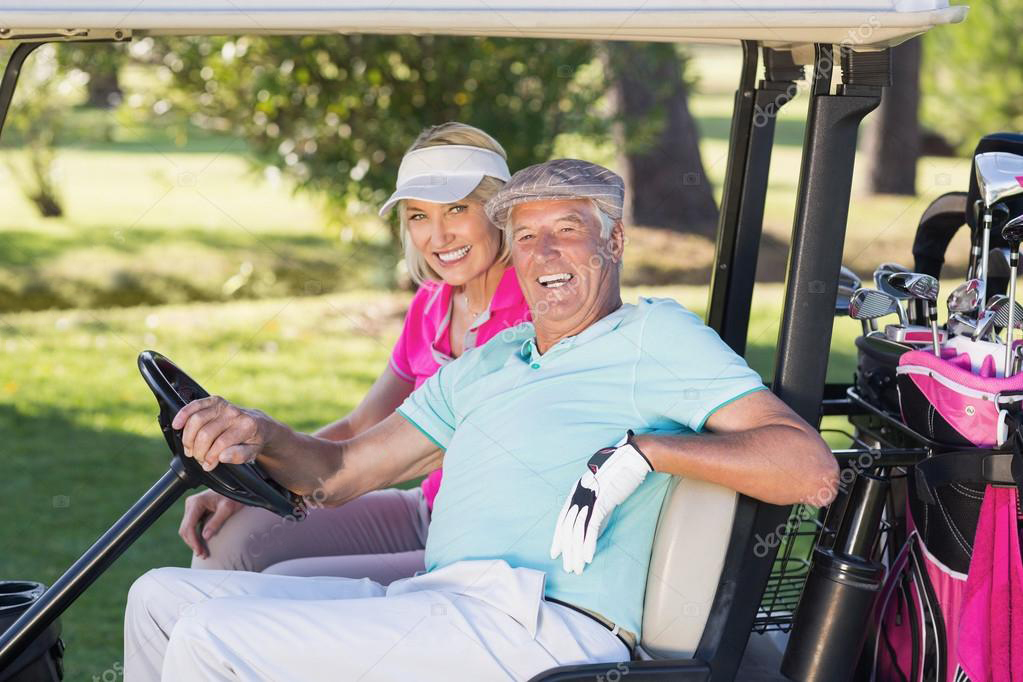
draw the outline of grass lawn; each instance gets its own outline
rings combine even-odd
[[[300,429],[311,430],[344,414],[358,402],[384,364],[399,329],[407,295],[357,291],[350,294],[217,304],[25,313],[4,316],[0,339],[0,363],[5,369],[0,386],[0,430],[4,435],[6,523],[0,530],[0,577],[52,581],[127,508],[165,470],[168,454],[155,419],[156,403],[136,371],[137,352],[150,347],[170,356],[208,389],[245,405],[257,406]],[[181,502],[141,538],[63,617],[69,680],[90,680],[121,661],[121,625],[125,595],[133,579],[152,566],[188,564],[189,553],[176,534]],[[781,299],[781,286],[767,283],[759,288],[751,325],[751,363],[764,374],[770,374]],[[831,378],[838,381],[850,377],[855,360],[849,350],[858,325],[842,319],[837,326]],[[702,287],[643,288],[642,295],[673,296],[695,310],[703,310],[707,290]],[[639,290],[627,290],[626,298],[633,301]]]

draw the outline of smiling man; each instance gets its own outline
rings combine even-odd
[[[620,177],[602,166],[563,158],[522,170],[487,205],[488,214],[511,238],[513,263],[534,321],[508,330],[440,369],[387,420],[355,439],[338,443],[299,433],[258,411],[236,407],[215,396],[190,403],[174,418],[188,452],[208,466],[256,460],[285,487],[335,504],[422,475],[443,462],[445,478],[435,502],[427,545],[426,573],[384,586],[365,580],[296,577],[160,568],[137,580],[129,596],[125,627],[125,680],[182,680],[363,679],[525,679],[556,665],[627,660],[641,634],[643,596],[656,521],[671,475],[705,479],[772,503],[829,503],[837,484],[837,466],[819,435],[767,390],[758,376],[692,313],[667,298],[622,304],[618,285],[624,238],[621,220],[624,188]]]

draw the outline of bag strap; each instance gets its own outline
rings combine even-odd
[[[1012,434],[1009,441],[1013,443],[1013,452],[1009,453],[983,449],[953,452],[933,455],[915,465],[916,492],[919,499],[927,504],[935,504],[937,500],[936,489],[952,483],[971,483],[1020,486],[1023,481],[1023,441],[1017,428]]]

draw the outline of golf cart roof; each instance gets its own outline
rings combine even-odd
[[[321,33],[376,33],[504,36],[516,37],[705,42],[758,41],[765,46],[779,48],[819,43],[848,45],[860,51],[892,46],[938,25],[961,22],[968,8],[948,5],[948,0],[842,0],[838,2],[795,0],[738,4],[733,0],[494,0],[439,0],[424,8],[414,0],[375,3],[356,0],[305,0],[301,4],[274,0],[106,0],[100,3],[81,0],[6,0],[0,3],[0,39],[28,39],[32,36],[77,35],[119,31],[122,35]]]

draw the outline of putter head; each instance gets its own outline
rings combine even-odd
[[[881,280],[882,280],[885,274],[895,272],[910,272],[910,270],[900,264],[892,262],[884,262],[877,267],[873,274],[873,279],[876,289],[882,290]]]
[[[957,286],[949,295],[947,300],[947,304],[950,315],[957,313],[962,314],[975,312],[979,308],[982,289],[982,285],[979,279],[970,279]]]
[[[921,299],[933,303],[937,301],[939,290],[938,280],[933,276],[917,273],[889,273],[883,280],[886,285],[885,290],[902,293],[894,295],[901,299],[912,298]]]
[[[1019,215],[1006,222],[1002,229],[1001,234],[1006,241],[1010,243],[1014,248],[1018,249],[1021,242],[1023,242],[1023,215]]]
[[[898,314],[902,323],[906,325],[905,313],[897,299],[892,295],[874,289],[860,288],[854,292],[849,304],[849,316],[860,321],[877,319],[892,314]]]
[[[974,160],[978,185],[981,197],[987,207],[991,207],[997,202],[1008,197],[1023,193],[1023,156],[1005,152],[988,152],[976,155]]]

